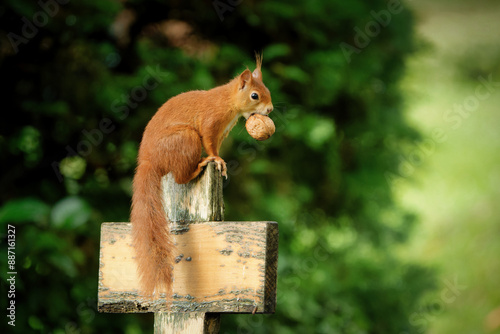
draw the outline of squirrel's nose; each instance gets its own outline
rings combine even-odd
[[[271,113],[273,111],[273,107],[271,104],[271,106],[267,108],[267,114]]]

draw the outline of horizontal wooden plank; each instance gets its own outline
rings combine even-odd
[[[131,244],[131,223],[102,223],[101,244],[99,280],[98,305],[99,311],[116,313],[169,311],[170,312],[223,312],[246,313],[274,313],[276,301],[276,279],[278,244],[278,227],[276,222],[199,222],[197,223],[174,223],[171,229],[175,239],[177,259],[174,268],[173,294],[169,297],[162,291],[152,300],[140,296],[138,292],[139,287],[133,248]]]

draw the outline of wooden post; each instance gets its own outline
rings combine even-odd
[[[222,180],[216,169],[215,164],[209,164],[203,174],[193,181],[183,185],[177,184],[171,174],[163,177],[162,181],[164,208],[167,216],[171,222],[171,231],[175,233],[181,233],[186,225],[182,222],[191,222],[222,221],[224,218],[224,206],[222,190]],[[181,313],[155,312],[154,331],[155,334],[200,333],[207,334],[215,334],[219,333],[220,323],[220,314],[214,313],[210,316],[203,312],[187,313]],[[176,259],[182,260],[184,254],[180,253]]]
[[[98,307],[100,312],[128,313],[135,312],[155,312],[155,333],[219,333],[220,312],[243,313],[274,313],[276,301],[276,279],[278,248],[278,227],[276,222],[224,222],[224,206],[222,194],[222,178],[214,163],[210,163],[199,177],[185,185],[178,185],[169,174],[162,179],[164,207],[171,223],[171,229],[176,245],[176,262],[174,266],[173,294],[168,296],[163,292],[154,301],[140,296],[134,251],[131,245],[131,223],[106,223],[102,224],[99,280]]]

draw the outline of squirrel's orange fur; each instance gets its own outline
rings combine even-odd
[[[219,86],[207,91],[191,91],[175,96],[162,105],[150,121],[144,132],[138,155],[138,164],[133,182],[133,191],[131,215],[133,242],[135,248],[142,293],[148,297],[160,289],[170,293],[172,282],[172,267],[174,262],[173,245],[166,215],[163,209],[161,190],[161,177],[171,172],[177,184],[186,183],[195,178],[210,161],[216,162],[223,175],[226,175],[226,164],[219,156],[220,145],[240,116],[247,118],[254,113],[265,115],[269,114],[273,108],[269,91],[262,81],[261,67],[262,57],[257,54],[257,66],[253,72],[247,69],[225,85]],[[201,159],[202,146],[208,156]]]

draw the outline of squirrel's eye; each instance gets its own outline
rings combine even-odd
[[[251,97],[253,100],[257,100],[259,97],[257,93],[253,93],[252,92]]]

